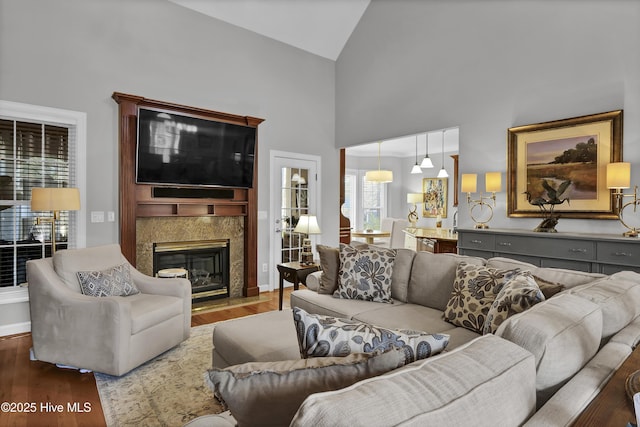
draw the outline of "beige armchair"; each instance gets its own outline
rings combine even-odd
[[[27,274],[34,357],[39,360],[119,376],[182,342],[190,336],[191,308],[191,285],[187,279],[170,279],[149,277],[134,269],[122,254],[119,245],[114,244],[92,248],[60,250],[51,258],[27,261]],[[140,293],[134,295],[97,297],[83,294],[76,273],[80,271],[101,271],[126,263],[129,267],[131,278]]]

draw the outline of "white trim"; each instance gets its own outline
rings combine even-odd
[[[4,288],[0,288],[0,305],[7,304],[15,304],[29,301],[28,292],[27,287],[8,287]]]
[[[31,331],[31,321],[27,322],[23,322],[6,325],[0,325],[0,336],[6,336],[29,332]]]
[[[86,247],[86,156],[87,134],[87,113],[75,111],[1,100],[0,101],[0,117],[15,120],[46,122],[68,125],[75,127],[76,140],[75,147],[76,151],[75,155],[76,163],[74,167],[76,173],[75,180],[80,192],[81,208],[77,213],[75,236],[76,247],[81,248]],[[28,294],[26,289],[12,289],[13,292],[2,290],[0,294],[0,304],[10,304],[23,302],[28,300]],[[4,328],[9,328],[13,325],[0,326],[0,336]]]

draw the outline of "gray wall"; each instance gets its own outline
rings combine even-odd
[[[506,171],[506,130],[513,126],[567,118],[624,108],[624,160],[632,162],[632,182],[640,184],[640,23],[640,2],[629,0],[559,0],[551,2],[534,1],[464,0],[455,1],[373,0],[336,63],[336,146],[344,147],[423,131],[460,126],[460,173],[482,173],[489,171]],[[591,220],[561,219],[557,230],[622,233],[623,227],[615,220]],[[498,195],[498,206],[490,226],[497,228],[533,229],[541,220],[533,218],[508,218],[506,214],[506,195],[505,190]],[[473,225],[466,211],[466,200],[460,199],[460,226]]]
[[[338,188],[339,151],[334,148],[334,111],[335,63],[331,61],[189,10],[167,1],[125,0],[0,0],[0,99],[88,112],[87,183],[87,200],[83,201],[84,213],[87,217],[87,247],[119,241],[117,222],[90,224],[89,211],[118,211],[118,127],[117,104],[110,98],[114,91],[236,114],[260,117],[266,120],[259,128],[259,175],[258,210],[269,211],[269,150],[273,149],[321,156],[323,169],[320,174],[323,189],[321,227],[328,231],[322,235],[323,242],[338,244],[338,203],[332,190]],[[266,220],[259,222],[258,265],[269,262],[268,225]],[[269,283],[268,275],[260,269],[259,284]]]

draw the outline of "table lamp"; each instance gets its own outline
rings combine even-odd
[[[51,228],[52,256],[56,251],[56,240],[55,223],[59,218],[59,212],[62,210],[72,211],[71,210],[80,210],[80,196],[78,188],[33,188],[31,195],[31,211],[53,211],[53,217],[36,217],[36,226],[47,222],[51,222]]]
[[[413,208],[409,212],[408,216],[408,220],[412,228],[415,228],[419,218],[417,212],[417,204],[423,203],[424,197],[422,193],[407,193],[407,203],[413,204]]]
[[[320,234],[321,232],[315,215],[301,215],[296,226],[293,231],[293,232],[307,235],[303,239],[302,250],[300,254],[300,261],[302,265],[313,265],[313,255],[309,235],[314,234]]]

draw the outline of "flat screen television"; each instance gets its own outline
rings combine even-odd
[[[136,182],[142,184],[151,184],[185,186],[214,186],[252,188],[255,156],[256,128],[204,119],[168,111],[139,107],[138,112],[136,167]]]

